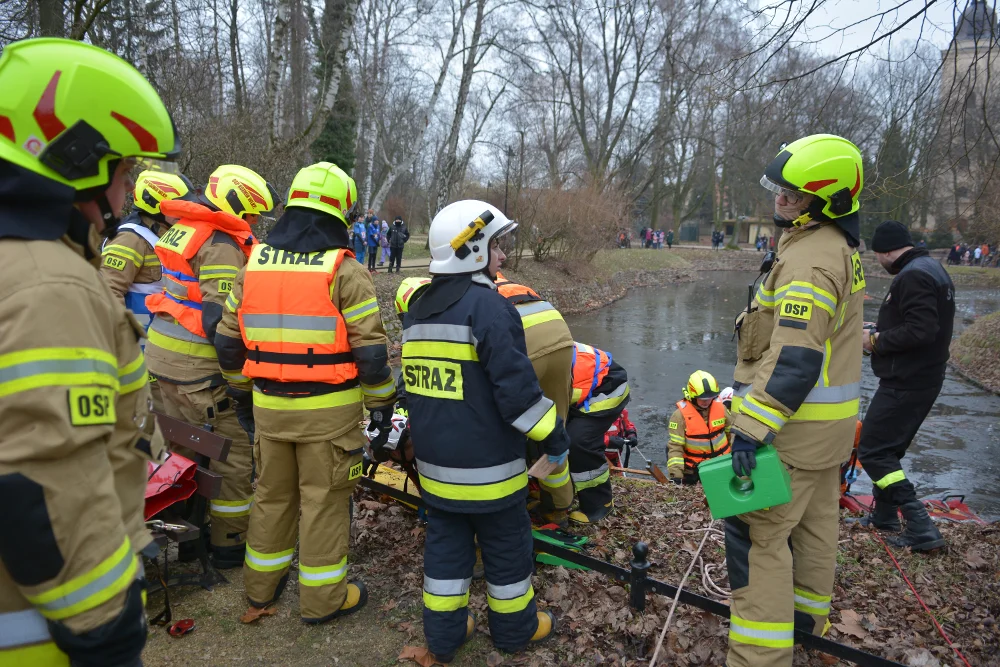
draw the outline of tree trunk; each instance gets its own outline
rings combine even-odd
[[[371,204],[371,193],[374,176],[373,170],[376,145],[378,138],[378,124],[373,122],[370,127],[367,137],[365,158],[366,162],[365,167],[365,175],[363,189],[359,198],[362,204],[363,208],[369,208],[376,209]]]
[[[65,19],[63,11],[63,2],[60,0],[37,0],[38,5],[40,34],[44,37],[65,37]]]
[[[171,0],[171,15],[174,38],[174,50],[175,48],[174,58],[177,59],[181,57],[180,26],[180,18],[177,0]]]
[[[285,42],[288,28],[290,12],[290,0],[277,0],[277,10],[274,23],[273,34],[268,56],[269,66],[265,82],[265,92],[270,133],[270,144],[275,144],[278,140],[280,120],[278,116],[278,87],[284,67],[285,55]]]
[[[244,97],[242,83],[239,68],[238,43],[239,38],[238,29],[238,4],[239,0],[230,0],[230,13],[229,40],[231,64],[236,108],[237,113],[241,113],[243,109]]]
[[[295,0],[292,6],[293,12],[290,19],[290,69],[292,120],[293,129],[296,133],[301,132],[305,124],[305,70],[307,66],[305,61],[303,45],[307,37],[303,24],[303,10],[301,0]]]

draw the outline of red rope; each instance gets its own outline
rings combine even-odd
[[[968,661],[958,648],[955,647],[943,628],[939,623],[931,611],[918,593],[893,554],[876,530],[870,531],[882,545],[897,569],[923,608],[931,619],[941,636],[949,646],[967,667],[972,667]]]

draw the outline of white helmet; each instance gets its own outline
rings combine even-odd
[[[434,275],[453,275],[474,273],[487,267],[489,263],[489,245],[492,239],[497,238],[513,230],[518,225],[506,217],[498,208],[480,200],[461,200],[445,206],[431,221],[429,232],[429,243],[431,254],[430,273]]]

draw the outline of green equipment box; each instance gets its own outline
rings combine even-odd
[[[758,448],[756,455],[756,465],[749,479],[737,476],[732,469],[732,455],[726,455],[702,462],[698,467],[699,476],[714,520],[777,506],[789,502],[791,498],[790,476],[772,444]]]

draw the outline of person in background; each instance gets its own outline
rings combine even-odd
[[[982,251],[981,247],[977,246],[973,249],[973,258],[972,265],[979,265],[982,257]]]
[[[366,238],[366,226],[360,214],[356,214],[353,219],[352,229],[353,239],[353,245],[355,258],[360,264],[365,264]]]
[[[389,225],[387,221],[383,219],[381,222],[380,239],[381,256],[377,266],[383,266],[386,260],[390,255],[389,241],[388,237]]]
[[[367,241],[367,250],[368,254],[367,265],[369,272],[373,273],[376,271],[375,267],[380,245],[381,229],[380,221],[374,216],[368,219],[366,227]]]
[[[699,481],[698,466],[701,462],[729,453],[729,441],[730,415],[720,398],[720,390],[716,380],[709,372],[698,370],[691,375],[683,391],[684,400],[679,401],[669,420],[669,442],[667,448],[668,477],[675,483],[694,484]]]
[[[945,546],[944,539],[933,523],[902,468],[900,462],[939,394],[944,380],[955,315],[954,287],[948,274],[926,249],[915,248],[907,228],[898,221],[885,221],[876,228],[871,246],[880,264],[895,277],[880,308],[876,326],[866,324],[862,342],[865,351],[871,352],[871,369],[879,379],[879,386],[870,403],[864,419],[858,449],[859,460],[873,482],[875,506],[867,522],[882,530],[900,531],[899,509],[906,520],[906,529],[901,537],[887,537],[886,541],[918,551],[927,551]]]
[[[672,229],[668,229],[666,236],[666,240],[668,247],[668,249],[672,249],[672,245],[674,240],[674,233]]]
[[[410,236],[409,232],[405,223],[397,214],[389,231],[390,257],[390,262],[388,272],[391,273],[394,265],[398,274],[401,270],[401,261],[405,244],[408,240]]]

